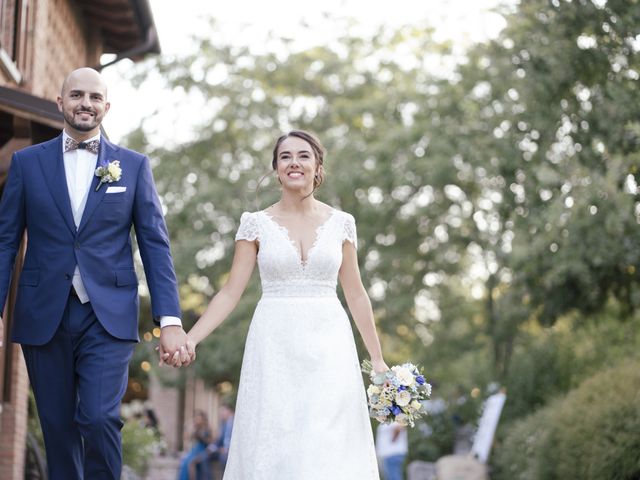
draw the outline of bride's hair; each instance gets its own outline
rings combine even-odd
[[[293,130],[280,136],[277,140],[273,150],[272,163],[272,168],[275,172],[277,168],[277,158],[279,148],[283,141],[290,137],[296,137],[308,142],[313,151],[317,164],[317,171],[314,177],[314,188],[312,193],[316,191],[324,181],[324,175],[322,167],[323,165],[325,150],[319,139],[312,133],[301,130]]]

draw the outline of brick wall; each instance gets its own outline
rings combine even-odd
[[[59,93],[61,84],[67,73],[81,66],[94,66],[99,63],[101,42],[99,36],[83,19],[74,3],[66,0],[37,1],[34,21],[37,26],[33,31],[33,44],[34,50],[32,70],[29,89],[33,95],[54,100]]]
[[[34,95],[54,101],[58,96],[61,84],[67,74],[78,67],[98,65],[102,50],[102,38],[97,29],[86,22],[75,3],[68,0],[31,0],[30,25],[28,36],[28,44],[27,65],[19,71],[23,76],[23,82],[18,88]],[[0,85],[13,87],[11,79],[0,71]]]
[[[24,480],[24,461],[27,426],[28,391],[29,386],[26,368],[20,347],[13,344],[7,348],[12,348],[12,359],[14,367],[12,372],[7,372],[11,377],[12,388],[10,402],[2,403],[2,412],[0,416],[0,478],[4,480]]]
[[[149,399],[152,407],[158,418],[158,426],[167,444],[167,448],[169,452],[174,452],[178,450],[180,441],[182,419],[180,413],[180,406],[181,402],[179,389],[164,387],[153,373],[150,375],[149,392]]]

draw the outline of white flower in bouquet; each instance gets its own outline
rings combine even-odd
[[[377,386],[372,384],[368,387],[367,392],[369,396],[375,395],[379,395],[381,393],[381,389]]]
[[[403,407],[404,407],[410,404],[412,398],[410,392],[406,390],[397,393],[395,397],[395,402],[398,406]]]
[[[407,386],[411,386],[415,381],[414,375],[407,367],[403,366],[396,366],[391,369],[395,373],[400,385]]]
[[[403,426],[407,426],[410,423],[409,418],[408,416],[402,413],[399,413],[395,418],[395,422]]]

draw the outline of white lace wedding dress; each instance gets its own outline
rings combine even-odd
[[[337,275],[342,259],[343,241],[357,242],[353,216],[333,209],[329,218],[316,230],[316,239],[304,263],[288,232],[264,211],[243,214],[235,240],[259,240],[258,262],[263,294],[256,308],[246,342],[233,431],[224,480],[375,480],[379,478],[372,433],[367,410],[365,393],[352,331],[347,315],[336,294]]]

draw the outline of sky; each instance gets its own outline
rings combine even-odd
[[[149,0],[158,32],[163,56],[179,56],[195,47],[191,36],[215,36],[217,43],[224,42],[232,45],[247,46],[258,54],[267,44],[266,39],[269,33],[294,39],[293,45],[298,49],[325,43],[343,33],[335,22],[325,16],[356,18],[363,34],[373,31],[381,25],[398,26],[413,24],[427,24],[435,27],[435,41],[452,40],[461,51],[471,44],[495,37],[504,25],[504,19],[492,10],[502,3],[513,4],[515,0],[398,0],[392,2],[376,0],[325,0],[314,2],[305,2],[290,0],[234,0],[230,2],[215,2],[211,0],[183,0],[179,2],[168,0]],[[160,85],[147,84],[142,92],[131,87],[128,77],[135,68],[131,61],[124,60],[103,71],[108,85],[111,108],[104,122],[107,133],[116,142],[139,125],[142,120],[164,105],[169,105],[166,93]],[[170,124],[171,113],[165,110],[159,116],[162,120],[158,124]],[[183,131],[175,130],[177,137],[188,137],[187,126],[183,126]],[[214,16],[217,27],[213,32],[208,21]]]

